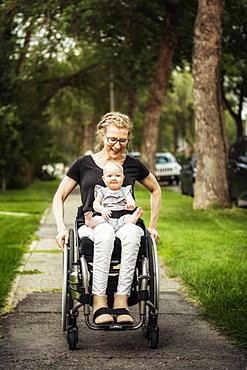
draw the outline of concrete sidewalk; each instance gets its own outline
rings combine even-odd
[[[83,369],[121,370],[134,368],[138,370],[154,369],[177,370],[183,369],[196,370],[206,369],[211,370],[247,370],[247,353],[232,346],[228,340],[221,336],[206,323],[198,318],[198,308],[186,299],[181,291],[178,283],[174,280],[166,277],[164,268],[160,267],[160,308],[159,317],[160,339],[157,350],[149,350],[146,338],[142,337],[141,330],[118,332],[92,331],[85,325],[83,312],[80,312],[78,320],[79,338],[77,351],[70,351],[66,342],[66,334],[61,331],[61,307],[62,253],[57,246],[54,239],[57,233],[55,222],[51,209],[46,212],[37,235],[41,238],[31,245],[22,267],[22,271],[30,271],[39,270],[39,274],[20,275],[15,282],[9,302],[9,306],[16,307],[5,315],[2,324],[3,337],[0,341],[0,369],[24,369],[34,370],[48,368],[61,370],[68,369]],[[68,228],[73,228],[77,210],[80,203],[79,189],[75,189],[65,203],[65,220]]]

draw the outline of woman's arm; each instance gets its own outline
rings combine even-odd
[[[64,241],[67,245],[69,236],[64,221],[64,203],[66,199],[71,192],[76,186],[77,184],[78,183],[66,175],[63,180],[61,182],[54,196],[53,201],[53,213],[56,221],[58,233],[55,239],[59,247],[63,250],[63,245]]]
[[[149,190],[150,194],[150,198],[151,212],[150,221],[149,225],[148,230],[153,237],[157,243],[159,239],[159,236],[157,230],[158,219],[161,203],[161,189],[156,179],[153,174],[150,173],[144,180],[140,181],[140,182],[143,186]]]

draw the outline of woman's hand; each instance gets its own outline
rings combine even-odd
[[[150,233],[154,238],[156,243],[158,242],[160,238],[158,233],[156,229],[158,222],[158,218],[160,209],[161,201],[161,189],[155,177],[150,173],[144,180],[140,181],[141,184],[148,189],[151,195],[150,199],[151,209],[151,215],[148,230]]]
[[[152,228],[149,227],[148,230],[150,234],[151,235],[153,236],[156,243],[158,243],[158,242],[160,238],[160,237],[156,229]]]
[[[55,240],[56,244],[60,247],[63,252],[64,249],[64,244],[68,244],[69,236],[69,234],[67,230],[62,230],[64,231],[59,232],[56,237]]]

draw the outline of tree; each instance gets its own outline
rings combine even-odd
[[[141,159],[148,164],[151,172],[154,173],[155,169],[155,156],[159,131],[159,123],[165,96],[167,86],[171,71],[172,58],[177,39],[176,31],[176,27],[178,23],[178,4],[171,3],[167,5],[165,15],[162,22],[162,33],[156,69],[152,84],[151,84],[147,101],[144,128],[141,149]]]
[[[6,106],[1,108],[0,109],[0,119],[1,123],[0,128],[0,136],[1,140],[0,151],[0,180],[1,190],[5,192],[8,181],[14,181],[18,182],[18,167],[22,167],[23,163],[23,158],[20,154],[22,148],[21,137],[17,127],[21,124],[16,114],[16,108],[12,106]],[[16,174],[15,178],[13,178],[13,174]]]
[[[12,104],[12,108],[15,107],[14,115],[18,125],[11,125],[22,144],[22,148],[16,144],[14,152],[16,158],[22,158],[21,165],[15,167],[9,166],[8,176],[4,177],[5,185],[18,187],[25,184],[41,173],[42,164],[53,163],[62,158],[62,151],[58,150],[62,144],[57,145],[53,137],[54,131],[50,124],[50,117],[47,113],[47,108],[52,98],[62,89],[68,86],[78,89],[85,85],[90,86],[89,75],[97,63],[88,64],[87,61],[92,57],[89,52],[79,67],[74,61],[68,62],[65,69],[60,61],[69,57],[67,43],[72,41],[65,34],[61,35],[61,31],[59,2],[35,2],[30,5],[28,1],[22,0],[20,2],[4,1],[0,9],[1,24],[0,31],[1,48],[0,55],[0,107],[8,107],[7,104]],[[10,125],[6,126],[4,122],[10,122],[9,110],[2,108],[1,126],[10,129]],[[4,136],[5,143],[0,147],[7,148],[14,146],[11,134]],[[7,151],[3,151],[3,161],[8,163]],[[12,176],[16,181],[11,181]]]
[[[235,121],[236,125],[236,134],[235,138],[243,135],[244,130],[243,127],[243,108],[247,98],[247,70],[246,66],[247,62],[247,45],[246,41],[247,27],[247,1],[245,0],[238,1],[234,0],[227,0],[224,18],[223,47],[222,60],[222,73],[223,95],[225,106]]]
[[[175,156],[177,155],[177,150],[179,146],[179,138],[186,142],[191,152],[195,141],[194,106],[193,97],[193,80],[191,72],[188,69],[184,71],[175,70],[173,71],[171,80],[172,84],[169,89],[166,97],[161,118],[159,130],[160,133],[158,143],[159,144],[158,151],[172,151]],[[171,143],[168,148],[167,135],[169,131],[173,134],[170,139]]]
[[[215,0],[209,1],[203,0],[199,0],[199,4],[195,27],[193,65],[195,117],[196,133],[197,178],[195,188],[194,209],[205,209],[216,204],[222,207],[230,207],[229,191],[228,190],[226,169],[227,157],[227,142],[222,100],[220,67],[222,27],[222,22],[224,7],[224,0]]]
[[[92,148],[92,129],[98,120],[109,108],[109,81],[114,80],[116,109],[129,114],[137,123],[136,137],[135,145],[139,148],[146,109],[143,156],[148,155],[145,160],[152,170],[154,163],[154,156],[161,127],[159,123],[172,67],[190,64],[192,46],[193,20],[196,13],[195,0],[182,1],[178,0],[137,1],[93,0],[69,1],[65,2],[61,0],[32,2],[25,0],[17,1],[7,0],[1,3],[0,14],[1,19],[0,34],[1,45],[0,56],[0,102],[2,107],[11,103],[18,108],[15,112],[20,122],[17,129],[20,134],[23,145],[22,155],[32,177],[36,174],[42,163],[59,158],[59,151],[62,147],[61,156],[65,153],[65,148],[71,148],[72,135],[66,135],[66,126],[63,131],[64,139],[69,142],[59,147],[59,134],[62,124],[70,122],[72,129],[72,134],[77,136],[75,148],[82,155],[86,149]],[[149,90],[149,97],[145,108],[141,105],[147,96]],[[180,129],[178,125],[174,125],[174,138]],[[84,137],[82,153],[79,149]],[[150,140],[150,151],[145,145]],[[69,158],[73,155],[69,149]],[[226,95],[229,102],[229,92]]]

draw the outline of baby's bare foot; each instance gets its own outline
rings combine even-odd
[[[89,227],[91,226],[92,219],[93,215],[93,212],[87,211],[89,212],[84,213],[85,225]]]
[[[144,211],[143,210],[141,207],[138,207],[134,213],[133,212],[133,216],[135,213],[139,219],[140,218]]]
[[[136,223],[143,213],[143,209],[140,207],[139,206],[131,216],[131,221],[129,222]]]

